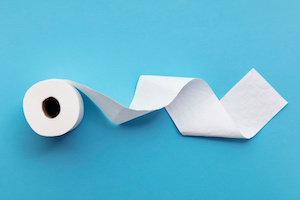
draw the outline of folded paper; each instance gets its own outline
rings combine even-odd
[[[139,78],[133,100],[128,108],[123,106],[105,95],[78,83],[69,80],[55,79],[51,79],[39,82],[32,86],[26,93],[23,100],[23,107],[25,118],[33,130],[37,133],[44,136],[57,136],[62,135],[76,128],[82,120],[84,109],[82,98],[78,90],[80,91],[93,101],[110,121],[116,124],[121,124],[128,121],[159,109],[165,108],[174,122],[178,129],[183,135],[198,136],[236,138],[242,138],[249,139],[258,133],[260,129],[278,113],[287,103],[265,79],[253,68],[243,79],[241,79],[220,101],[216,96],[208,84],[202,79],[144,75]]]

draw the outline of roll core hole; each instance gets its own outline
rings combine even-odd
[[[50,118],[55,118],[60,112],[60,105],[57,99],[53,97],[50,97],[46,99],[42,102],[42,108],[45,115]]]

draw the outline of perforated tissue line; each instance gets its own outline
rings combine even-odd
[[[55,79],[51,79],[39,82],[34,85],[26,92],[23,102],[23,108],[26,119],[33,130],[37,133],[44,136],[58,136],[66,133],[77,127],[82,120],[84,109],[82,98],[78,89],[94,102],[109,120],[116,124],[120,124],[165,107],[178,129],[183,135],[234,138],[244,138],[249,139],[258,133],[260,129],[278,113],[287,103],[265,79],[253,68],[245,77],[243,77],[220,101],[216,96],[208,84],[203,79],[144,75],[139,77],[134,97],[129,108],[125,107],[103,94],[78,83],[69,80]]]

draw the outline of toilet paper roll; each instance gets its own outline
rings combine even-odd
[[[81,121],[83,116],[84,110],[83,101],[81,96],[77,89],[65,81],[56,79],[51,79],[49,80],[42,81],[32,86],[26,93],[23,102],[23,108],[25,116],[27,121],[30,125],[33,130],[37,133],[44,136],[58,136],[63,134],[75,128]]]
[[[178,129],[183,135],[196,136],[221,137],[234,138],[243,138],[247,139],[251,138],[272,118],[284,107],[287,103],[264,78],[253,69],[240,81],[220,100],[216,96],[213,91],[205,81],[201,79],[159,76],[140,76],[133,99],[128,109],[105,95],[78,83],[68,80],[56,79],[52,79],[39,82],[32,86],[26,93],[23,100],[23,108],[25,117],[31,128],[40,135],[49,137],[62,135],[76,128],[82,120],[84,109],[82,98],[78,89],[94,102],[109,120],[116,124],[121,124],[128,121],[146,114],[155,110],[165,108],[171,117]]]

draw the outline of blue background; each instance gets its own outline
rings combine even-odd
[[[189,1],[185,0],[155,1],[38,1],[0,1],[0,82],[1,86],[0,113],[0,199],[201,199],[300,199],[300,136],[299,132],[300,90],[300,1]],[[250,141],[196,137],[185,137],[180,134],[164,109],[147,115],[119,126],[114,125],[84,96],[85,115],[81,124],[72,132],[58,138],[45,138],[34,133],[25,120],[22,110],[22,99],[27,89],[36,82],[51,78],[64,78],[76,81],[102,92],[126,106],[130,104],[138,77],[143,74],[166,75],[204,78],[220,98],[253,67],[290,103]]]

